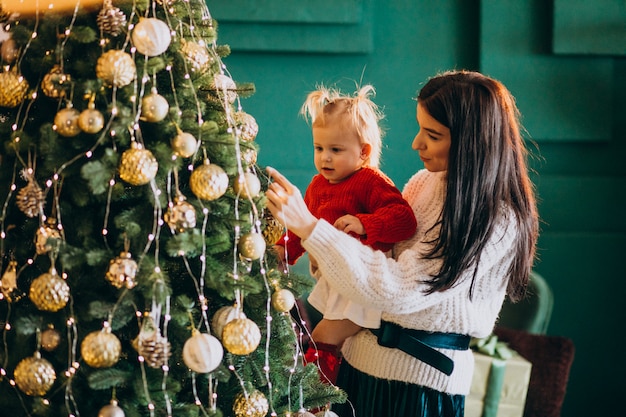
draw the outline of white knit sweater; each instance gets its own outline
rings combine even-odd
[[[506,274],[511,263],[517,231],[512,212],[503,209],[492,235],[481,256],[472,299],[468,299],[472,271],[467,271],[454,287],[445,291],[427,295],[423,292],[427,287],[423,282],[439,269],[441,260],[425,260],[420,255],[428,248],[424,243],[426,231],[439,220],[446,189],[445,172],[433,173],[423,169],[411,177],[402,193],[414,210],[419,226],[414,237],[395,246],[393,260],[380,251],[376,252],[321,219],[312,233],[302,244],[318,262],[320,273],[324,275],[334,290],[358,303],[382,310],[382,318],[406,328],[463,334],[483,338],[491,333],[505,296],[506,286]],[[399,350],[379,346],[374,335],[366,329],[344,342],[343,353],[345,359],[356,369],[379,378],[409,382],[429,387],[446,393],[468,395],[474,366],[471,351],[440,350],[453,359],[455,364],[453,373],[449,376]]]

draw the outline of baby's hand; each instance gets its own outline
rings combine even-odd
[[[337,229],[345,232],[346,233],[354,233],[360,236],[364,235],[366,233],[364,228],[360,220],[356,216],[350,215],[344,215],[335,221],[334,225]]]

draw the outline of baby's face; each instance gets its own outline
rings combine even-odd
[[[315,166],[318,172],[331,183],[337,183],[344,180],[362,167],[368,156],[368,147],[361,144],[358,135],[354,129],[344,129],[341,125],[333,124],[328,124],[321,127],[313,127],[314,160]]]

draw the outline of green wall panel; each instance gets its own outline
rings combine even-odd
[[[564,54],[626,55],[626,2],[622,0],[554,0],[554,22],[553,49],[555,53]]]
[[[481,2],[481,23],[480,65],[481,70],[502,80],[511,90],[515,96],[523,116],[523,122],[531,137],[537,141],[575,142],[580,141],[607,141],[611,139],[613,95],[612,91],[613,63],[609,58],[584,58],[560,57],[552,55],[546,45],[549,39],[551,23],[549,2],[508,0],[486,0]]]

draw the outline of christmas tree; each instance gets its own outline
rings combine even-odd
[[[217,43],[217,23],[202,0],[1,0],[0,5],[2,71],[0,75],[0,205],[0,332],[0,408],[2,415],[51,416],[223,416],[307,415],[306,409],[346,400],[340,389],[320,383],[315,365],[302,365],[301,344],[306,334],[293,300],[310,289],[310,279],[279,270],[269,249],[283,230],[264,209],[267,180],[256,161],[258,126],[253,116],[243,111],[241,100],[254,93],[254,84],[235,82],[223,62],[230,49]]]

